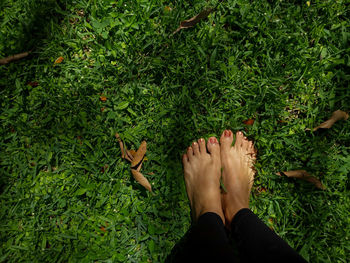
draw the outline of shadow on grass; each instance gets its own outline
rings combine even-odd
[[[6,40],[3,44],[3,50],[0,51],[6,56],[22,52],[39,49],[44,45],[44,40],[50,36],[53,27],[57,26],[60,21],[63,17],[62,13],[66,5],[63,1],[57,0],[50,0],[46,1],[38,0],[24,0],[26,1],[14,2],[9,7],[8,5],[5,12],[6,18],[10,20],[5,22],[3,26],[8,29],[4,32],[11,32],[4,36]],[[7,15],[6,12],[12,12]]]

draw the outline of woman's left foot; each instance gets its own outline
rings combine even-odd
[[[207,212],[217,213],[225,224],[225,221],[221,203],[220,181],[221,173],[220,146],[218,141],[214,136],[208,139],[207,148],[204,139],[199,139],[198,142],[194,142],[188,149],[186,154],[183,155],[184,175],[187,193],[190,202],[194,221],[197,221],[201,215]]]

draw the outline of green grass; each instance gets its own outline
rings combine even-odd
[[[251,200],[252,210],[310,262],[346,262],[350,255],[350,182],[350,121],[337,122],[333,128],[322,133],[314,134],[304,130],[316,126],[338,109],[349,110],[350,50],[349,2],[343,0],[311,1],[309,8],[305,1],[156,1],[152,0],[122,1],[77,0],[73,1],[5,0],[0,2],[0,58],[32,49],[31,57],[1,67],[0,92],[1,173],[0,262],[162,262],[191,225],[188,203],[182,176],[181,154],[193,140],[200,137],[219,136],[225,128],[244,130],[248,137],[254,140],[258,149],[257,176]],[[133,180],[127,163],[123,160],[114,133],[118,131],[129,147],[137,148],[144,138],[148,143],[147,159],[142,170],[152,184],[154,194],[148,193]],[[279,177],[274,173],[290,169],[306,169],[321,179],[328,190],[322,191],[305,182]],[[217,10],[193,28],[183,30],[171,37],[180,22],[200,12],[204,7],[217,5]],[[255,124],[247,127],[242,121],[254,117]],[[65,61],[54,66],[54,60],[61,55]],[[106,103],[99,100],[101,92],[108,97]],[[36,81],[40,84],[34,88],[26,83]],[[259,193],[258,187],[264,187],[268,191]],[[164,10],[169,5],[173,11]]]

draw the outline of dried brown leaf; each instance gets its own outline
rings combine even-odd
[[[5,58],[0,59],[0,65],[4,65],[10,63],[10,62],[18,60],[28,56],[30,53],[30,51],[26,52],[25,52],[10,56],[9,56]]]
[[[118,133],[116,133],[115,136],[119,143],[119,144],[121,151],[122,156],[123,160],[125,158],[125,154],[124,147],[123,143]]]
[[[138,171],[134,169],[131,169],[132,174],[135,180],[139,183],[149,191],[152,192],[152,188],[148,180],[143,175],[143,174]]]
[[[173,9],[169,6],[165,6],[164,9],[164,11],[169,12],[173,11],[171,10]]]
[[[305,170],[293,170],[291,171],[279,172],[276,174],[280,176],[284,175],[288,177],[295,178],[303,179],[304,180],[314,184],[317,188],[324,190],[325,188],[321,181],[315,177],[311,175]]]
[[[185,20],[181,22],[179,27],[173,32],[173,35],[180,31],[181,29],[186,28],[192,27],[202,20],[203,19],[207,17],[213,10],[212,8],[209,8],[204,10],[197,15],[187,20]]]
[[[339,120],[346,120],[349,118],[349,114],[341,110],[338,110],[333,112],[331,118],[313,129],[313,131],[316,131],[321,128],[326,129],[328,129],[332,127],[334,123],[338,121]]]
[[[136,170],[139,171],[140,171],[143,163],[143,161],[140,161],[142,162],[138,165]]]
[[[133,161],[132,159],[131,167],[134,168],[142,162],[147,149],[147,145],[146,141],[143,141],[140,146],[135,155]]]
[[[134,160],[134,155],[131,153],[136,151],[132,150],[134,149],[128,150],[126,148],[126,147],[124,148],[126,149],[125,152],[125,158],[131,162]]]
[[[136,152],[136,151],[132,149],[128,151],[128,154],[132,156],[133,158],[135,156]]]
[[[248,125],[253,125],[255,120],[251,118],[249,119],[248,119],[242,122],[245,124]]]
[[[36,87],[40,84],[36,81],[32,81],[30,82],[29,82],[26,84],[32,87]]]
[[[64,58],[62,56],[58,57],[55,61],[54,64],[59,64],[63,62]]]

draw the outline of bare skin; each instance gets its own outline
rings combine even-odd
[[[254,179],[255,172],[253,166],[256,159],[256,151],[252,142],[247,139],[240,131],[236,133],[236,138],[234,146],[232,146],[233,140],[233,133],[229,130],[225,130],[220,138],[221,152],[221,164],[223,168],[222,179],[227,192],[222,194],[222,206],[226,222],[226,226],[230,227],[231,222],[236,213],[243,208],[249,208],[249,199]]]
[[[207,148],[204,139],[199,139],[198,142],[195,142],[188,148],[187,153],[183,155],[184,176],[188,196],[192,210],[192,215],[195,222],[203,214],[207,212],[212,212],[219,215],[225,224],[225,219],[222,207],[221,200],[220,183],[221,171],[220,148],[219,142],[214,136],[208,139]]]

